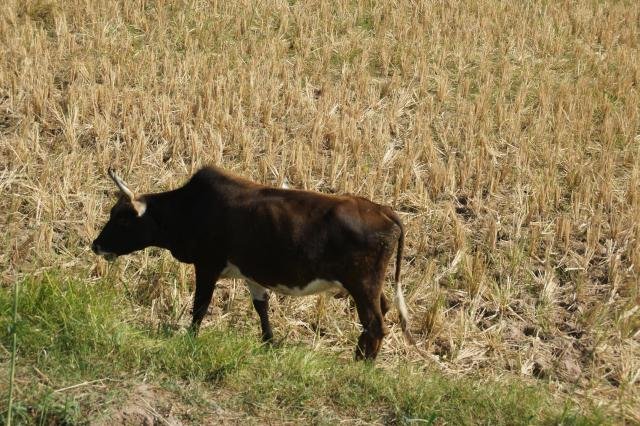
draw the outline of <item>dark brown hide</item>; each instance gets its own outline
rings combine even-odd
[[[312,281],[338,282],[354,299],[363,328],[356,350],[356,358],[376,358],[383,337],[387,332],[383,318],[389,306],[382,292],[386,267],[397,246],[396,282],[399,278],[403,233],[401,221],[393,210],[360,197],[347,195],[337,196],[304,191],[272,188],[233,176],[216,168],[206,167],[197,172],[183,187],[169,192],[145,195],[135,198],[137,209],[127,197],[121,197],[112,210],[110,219],[92,247],[98,253],[112,256],[126,254],[151,245],[168,249],[180,262],[195,264],[196,280],[192,328],[197,331],[210,302],[216,281],[234,265],[247,279],[258,284],[251,287],[254,304],[261,320],[263,338],[268,341],[272,336],[268,315],[268,297],[262,288],[288,293],[303,291]],[[400,305],[403,330],[407,333],[406,312],[398,284],[395,296]],[[144,214],[137,216],[140,204],[144,206]]]

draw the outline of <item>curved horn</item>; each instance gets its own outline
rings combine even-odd
[[[110,167],[108,170],[109,175],[118,187],[122,193],[128,197],[131,201],[134,201],[134,197],[135,198],[133,193],[124,183],[117,175],[114,169]]]

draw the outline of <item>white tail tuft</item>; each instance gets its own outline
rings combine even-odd
[[[396,306],[399,312],[400,318],[400,322],[401,328],[405,337],[410,343],[414,343],[414,340],[409,330],[409,321],[408,317],[409,317],[407,308],[402,291],[400,281],[396,281],[396,290],[394,300]]]

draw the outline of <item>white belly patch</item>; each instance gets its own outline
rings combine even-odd
[[[239,268],[228,261],[227,265],[221,274],[221,278],[245,279],[248,282],[250,282],[285,295],[294,296],[305,296],[315,294],[326,291],[340,291],[345,289],[339,281],[333,281],[322,279],[315,279],[304,285],[299,287],[290,287],[280,284],[269,286],[265,286],[256,282],[252,279],[243,275]]]
[[[282,285],[278,285],[274,287],[267,287],[274,290],[279,293],[292,296],[303,296],[315,294],[326,291],[334,290],[337,291],[345,289],[339,281],[331,281],[320,279],[316,279],[301,287],[289,287]]]
[[[243,276],[240,270],[234,265],[229,262],[227,262],[227,266],[225,267],[221,273],[220,277],[222,278],[237,279],[248,279],[247,277]]]

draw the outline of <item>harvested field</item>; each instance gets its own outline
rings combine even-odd
[[[400,2],[240,1],[9,1],[0,10],[0,159],[1,285],[7,289],[18,280],[61,270],[89,281],[112,280],[136,307],[140,321],[175,330],[188,322],[193,277],[191,268],[173,261],[170,254],[152,248],[109,264],[93,255],[88,247],[106,219],[116,191],[105,170],[113,165],[136,192],[155,192],[177,187],[202,165],[212,163],[259,182],[332,193],[351,192],[391,205],[400,213],[407,231],[402,280],[420,352],[405,344],[396,324],[385,341],[377,364],[390,369],[400,361],[434,367],[451,376],[515,377],[548,385],[552,393],[608,407],[618,421],[640,422],[640,2],[631,1],[573,1],[507,2],[495,0]],[[357,316],[347,300],[319,296],[306,298],[272,297],[272,320],[276,337],[350,359],[357,334]],[[229,328],[259,337],[259,324],[242,281],[221,281],[205,323],[219,330]],[[398,316],[392,309],[387,318],[394,324]]]

